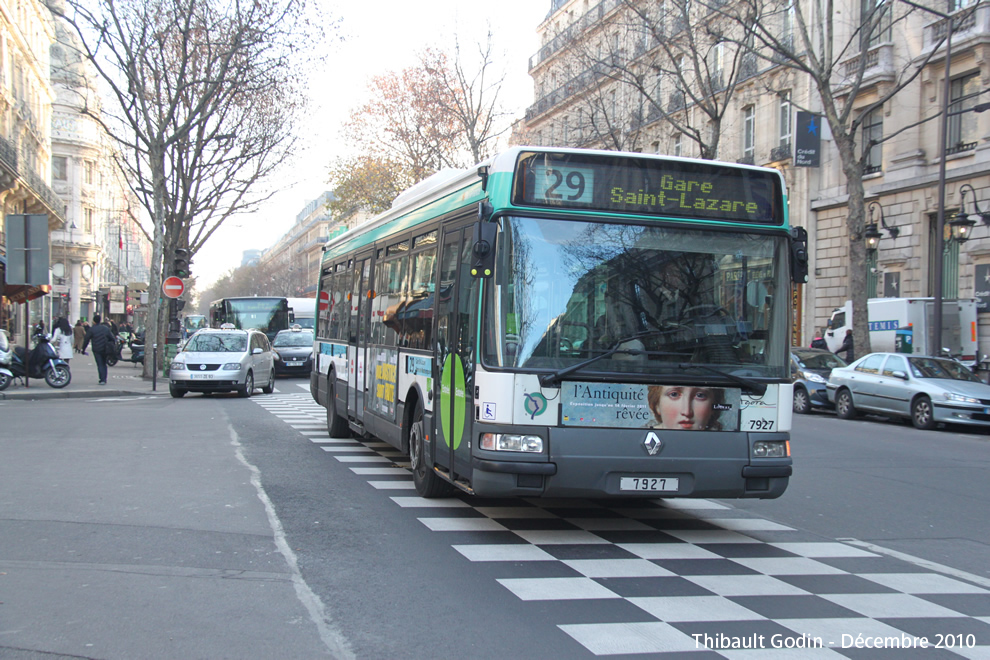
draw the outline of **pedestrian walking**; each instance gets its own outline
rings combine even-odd
[[[73,328],[73,347],[76,352],[81,353],[83,352],[83,342],[86,331],[81,318],[78,319],[76,324]]]
[[[86,334],[86,328],[83,327],[82,323],[82,319],[76,319],[76,324],[72,328],[72,348],[77,353],[82,353],[82,341]]]
[[[58,357],[68,363],[73,356],[73,350],[74,332],[66,317],[59,317],[55,324],[55,330],[53,335],[52,344],[58,355]]]
[[[107,379],[107,370],[106,355],[114,349],[114,338],[109,326],[102,323],[100,314],[94,314],[92,327],[86,333],[83,344],[83,355],[92,340],[93,348],[93,355],[97,366],[100,385],[106,385]]]
[[[845,360],[847,364],[852,362],[854,358],[853,331],[850,328],[847,332],[840,347],[835,353],[836,355],[845,351]]]

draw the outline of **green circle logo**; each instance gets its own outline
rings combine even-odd
[[[525,393],[524,411],[533,419],[537,416],[542,414],[548,409],[548,403],[545,397],[540,393]]]
[[[466,409],[465,375],[460,356],[451,353],[445,360],[441,372],[440,411],[441,417],[441,428],[445,445],[452,446],[456,450],[460,445],[463,434]]]

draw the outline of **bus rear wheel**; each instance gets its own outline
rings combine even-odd
[[[420,496],[426,498],[448,497],[453,491],[453,487],[438,476],[426,462],[426,439],[424,415],[422,404],[417,402],[410,427],[409,436],[409,453],[415,488]]]
[[[349,437],[349,427],[346,419],[340,416],[337,411],[336,404],[336,395],[335,376],[331,372],[328,386],[326,411],[327,423],[327,428],[329,436],[333,438],[344,438]]]

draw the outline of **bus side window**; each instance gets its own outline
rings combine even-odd
[[[406,336],[407,345],[411,348],[425,349],[430,348],[432,341],[433,310],[435,305],[434,295],[436,275],[435,271],[436,247],[430,249],[412,256],[412,262],[409,291],[404,309],[403,330]]]
[[[387,271],[387,280],[385,284],[385,296],[382,308],[384,313],[383,322],[386,329],[383,343],[388,346],[399,346],[399,338],[402,333],[403,320],[400,314],[402,306],[405,277],[407,268],[408,256],[403,256],[390,262]]]
[[[316,336],[320,338],[330,338],[330,306],[322,307],[317,304],[317,313]],[[324,293],[329,298],[333,292],[333,279],[332,272],[322,275],[320,283],[320,291]]]

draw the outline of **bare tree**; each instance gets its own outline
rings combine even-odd
[[[188,247],[194,254],[229,216],[251,210],[271,195],[259,190],[259,185],[296,147],[292,129],[299,110],[299,83],[306,70],[301,65],[298,43],[307,43],[306,34],[320,23],[307,21],[305,0],[254,0],[248,3],[202,0],[51,0],[51,10],[77,33],[80,55],[92,61],[115,102],[91,114],[120,145],[124,156],[122,166],[152,220],[153,249],[150,290],[159,291],[162,279],[172,271],[171,255],[176,246]],[[158,304],[149,306],[148,331],[152,341],[158,341],[164,328]],[[145,375],[155,366],[146,362]]]
[[[848,196],[847,232],[848,236],[849,296],[853,303],[854,341],[858,352],[865,353],[870,351],[867,308],[865,227],[865,190],[862,178],[873,142],[862,145],[858,140],[864,122],[875,109],[881,108],[918,77],[939,50],[944,37],[928,50],[908,53],[881,86],[867,79],[865,75],[870,64],[869,51],[882,41],[889,41],[897,25],[904,25],[913,9],[910,4],[880,0],[853,6],[863,11],[850,22],[829,0],[742,0],[728,4],[718,0],[702,0],[709,11],[736,23],[738,29],[730,33],[737,44],[758,55],[764,67],[779,67],[798,72],[808,78],[816,91],[837,149]],[[905,35],[902,47],[909,49],[920,41]],[[866,92],[873,92],[868,102],[862,101]]]
[[[547,93],[578,98],[576,122],[567,128],[565,143],[579,146],[592,144],[619,150],[637,150],[643,147],[644,127],[657,121],[696,144],[701,159],[716,159],[722,135],[722,125],[739,83],[755,72],[743,44],[734,44],[727,33],[739,29],[733,21],[716,15],[701,15],[697,4],[686,0],[669,0],[659,3],[636,0],[618,0],[619,10],[604,21],[580,19],[557,34],[578,70],[566,70],[554,77],[561,83]]]
[[[445,105],[441,108],[458,129],[460,141],[465,149],[470,153],[470,165],[483,161],[493,153],[495,144],[509,129],[508,113],[501,107],[499,96],[505,79],[505,72],[494,72],[493,35],[489,30],[484,43],[476,44],[477,51],[474,63],[467,61],[468,55],[462,50],[459,40],[455,39],[453,57],[434,49],[428,49],[421,56],[421,65],[428,74],[435,78],[446,92]]]

